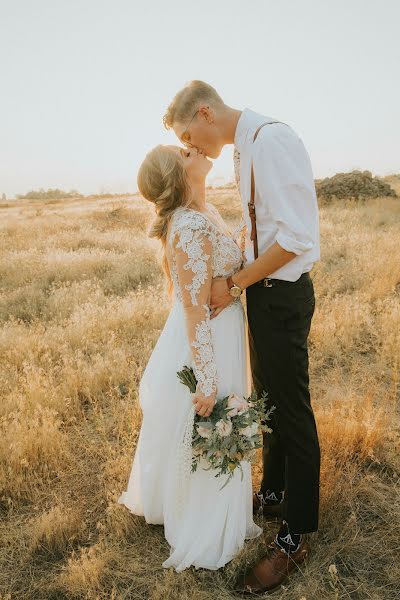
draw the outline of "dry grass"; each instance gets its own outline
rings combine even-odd
[[[168,306],[157,259],[157,245],[144,236],[152,212],[136,197],[76,199],[61,202],[19,201],[2,205],[0,276],[0,352],[2,359],[0,375],[0,517],[0,600],[78,599],[224,600],[235,597],[230,590],[238,571],[262,554],[277,525],[263,521],[265,538],[246,542],[243,552],[223,569],[216,572],[190,569],[180,574],[160,567],[169,552],[161,526],[147,525],[115,501],[126,484],[141,421],[136,393],[138,381],[167,315]],[[400,199],[378,198],[361,203],[343,200],[321,206],[322,259],[312,271],[317,301],[310,338],[310,367],[311,389],[322,449],[320,530],[312,535],[313,557],[275,597],[289,600],[352,599],[394,600],[400,597],[399,541],[400,537],[399,452],[400,262]],[[239,201],[234,189],[210,190],[210,198],[233,225],[239,218]],[[253,469],[255,487],[260,479],[259,464]]]

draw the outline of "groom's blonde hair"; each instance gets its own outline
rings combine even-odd
[[[163,122],[166,129],[171,129],[175,122],[184,123],[192,117],[199,103],[204,102],[208,103],[215,108],[224,106],[224,102],[215,89],[210,85],[200,80],[192,80],[185,85],[175,96],[169,106],[163,118]]]

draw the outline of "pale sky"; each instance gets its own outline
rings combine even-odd
[[[215,87],[228,105],[240,109],[247,107],[290,124],[301,136],[310,155],[316,178],[354,169],[368,169],[380,176],[400,171],[400,85],[399,80],[400,50],[400,0],[9,0],[0,0],[0,61],[1,71],[0,116],[0,191],[10,196],[41,187],[77,188],[81,193],[136,192],[136,172],[147,151],[157,144],[177,143],[173,132],[164,130],[162,116],[175,93],[190,79],[202,79]],[[209,174],[208,184],[233,179],[232,146],[226,146]]]

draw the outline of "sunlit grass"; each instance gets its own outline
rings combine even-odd
[[[157,243],[146,236],[152,209],[135,195],[118,199],[96,198],[52,202],[29,201],[9,202],[1,209],[0,244],[0,489],[0,592],[10,599],[75,598],[232,599],[230,589],[238,570],[261,555],[277,527],[273,522],[257,521],[264,527],[265,538],[246,542],[243,552],[219,572],[189,569],[179,575],[160,566],[169,553],[162,526],[147,525],[115,502],[127,482],[141,421],[136,387],[168,313],[169,305],[160,270]],[[316,295],[316,309],[309,338],[311,391],[322,451],[320,529],[312,538],[313,558],[276,597],[290,600],[344,598],[395,600],[400,576],[397,555],[400,515],[398,480],[400,470],[398,413],[400,338],[400,199],[378,198],[360,204],[348,200],[321,205],[321,259],[312,271]],[[209,190],[209,197],[233,226],[239,219],[239,200],[234,189]],[[260,464],[253,468],[254,487],[260,480]]]

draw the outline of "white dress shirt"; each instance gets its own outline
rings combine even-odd
[[[251,193],[251,158],[253,154],[253,165],[255,181],[255,203],[259,256],[276,242],[283,248],[298,255],[282,267],[267,276],[295,282],[305,272],[311,271],[315,261],[320,260],[319,214],[313,174],[309,156],[302,141],[291,127],[282,123],[274,123],[261,128],[254,144],[252,140],[257,129],[262,123],[275,121],[278,119],[264,116],[245,107],[238,121],[234,141],[234,156],[235,172],[242,202],[243,216],[246,227],[245,250],[246,264],[254,261],[253,243],[250,238],[251,224],[248,209]]]

